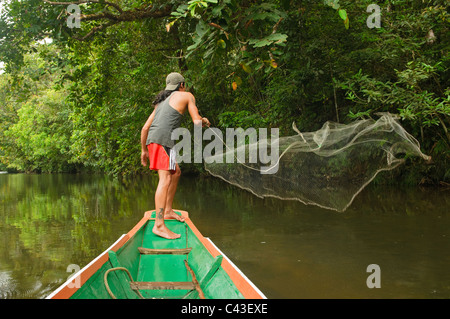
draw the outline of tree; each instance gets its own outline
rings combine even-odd
[[[66,101],[67,92],[63,87],[55,88],[54,83],[60,78],[60,71],[55,65],[44,60],[40,54],[56,54],[51,48],[38,46],[35,53],[27,55],[21,72],[16,74],[14,78],[7,75],[1,75],[0,95],[4,102],[0,105],[2,125],[0,132],[1,139],[2,163],[9,168],[30,172],[32,171],[51,172],[71,171],[75,168],[70,162],[71,156],[69,150],[70,145],[71,123],[69,117],[72,108]]]
[[[33,53],[36,41],[49,36],[60,56],[46,55],[59,71],[59,79],[52,77],[52,82],[65,90],[70,111],[70,162],[118,175],[130,175],[145,172],[139,165],[138,132],[151,111],[150,100],[164,86],[164,76],[174,70],[184,73],[191,91],[195,93],[201,114],[208,117],[216,127],[279,127],[283,135],[292,135],[292,121],[303,131],[316,130],[328,119],[344,123],[359,117],[375,117],[377,112],[386,111],[400,115],[404,127],[421,140],[424,151],[434,157],[435,164],[431,166],[416,165],[420,181],[425,174],[431,181],[447,180],[450,175],[446,168],[449,147],[448,40],[448,15],[444,1],[387,0],[380,3],[380,25],[366,22],[373,13],[368,9],[373,1],[304,0],[300,1],[278,0],[262,1],[234,0],[146,1],[142,0],[64,1],[11,0],[3,14],[0,24],[0,60],[7,62],[7,72],[11,83],[17,83],[27,67],[24,58]],[[10,126],[18,123],[19,110],[29,100],[13,101],[11,94],[6,96],[6,105],[14,105],[5,116]],[[80,7],[80,28],[68,26],[66,21],[74,18],[74,12],[67,9],[70,3]]]

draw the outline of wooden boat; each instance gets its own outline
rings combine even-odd
[[[184,223],[174,220],[166,219],[166,223],[171,230],[182,235],[180,239],[170,240],[164,239],[153,234],[152,230],[155,219],[155,211],[146,212],[144,216],[136,226],[126,234],[122,235],[115,243],[49,295],[46,299],[129,299],[170,298],[203,299],[239,299],[244,298],[257,299],[266,298],[260,290],[219,250],[209,238],[205,238],[193,224],[186,211],[175,210],[186,218]]]

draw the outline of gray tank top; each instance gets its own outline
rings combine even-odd
[[[175,91],[170,94],[171,95],[158,105],[155,112],[155,115],[148,133],[146,144],[155,143],[171,148],[175,145],[175,141],[171,140],[171,135],[172,131],[180,126],[183,115],[181,114],[169,104],[169,101]]]

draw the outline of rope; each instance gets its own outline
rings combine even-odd
[[[105,272],[104,279],[104,283],[107,290],[112,299],[117,299],[115,295],[112,292],[109,286],[107,279],[108,274],[112,271],[120,270],[124,270],[128,275],[130,279],[130,282],[134,282],[130,273],[126,268],[122,267],[118,267],[109,269]],[[139,291],[132,290],[142,299],[145,299]]]

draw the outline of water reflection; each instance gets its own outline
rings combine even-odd
[[[229,186],[220,185],[217,190],[212,185],[202,186],[204,193],[211,194],[210,200],[193,200],[189,203],[199,208],[195,221],[204,234],[209,235],[269,297],[278,298],[450,298],[450,275],[448,271],[450,264],[450,223],[448,191],[441,191],[434,189],[417,189],[373,188],[361,193],[346,213],[338,213],[299,203],[269,199],[262,200]],[[367,266],[374,263],[381,267],[382,289],[369,289],[366,284]]]
[[[450,298],[449,254],[450,234],[449,198],[447,191],[413,189],[407,190],[376,188],[369,189],[360,194],[346,213],[338,213],[299,203],[259,198],[216,179],[182,176],[174,207],[189,211],[192,219],[201,232],[212,239],[269,298]],[[68,278],[66,270],[69,264],[77,264],[82,267],[135,225],[146,210],[153,209],[157,179],[147,176],[123,183],[102,175],[11,175],[0,175],[0,298],[43,298]],[[367,266],[373,263],[381,266],[381,289],[370,289],[366,287]]]
[[[0,233],[2,237],[0,248],[0,298],[38,298],[43,297],[56,286],[64,281],[68,275],[66,271],[67,266],[73,263],[83,266],[134,225],[138,216],[149,207],[149,199],[142,195],[141,190],[151,192],[152,185],[151,180],[143,184],[143,188],[134,187],[128,188],[123,184],[103,176],[87,175],[1,175],[0,180]]]

